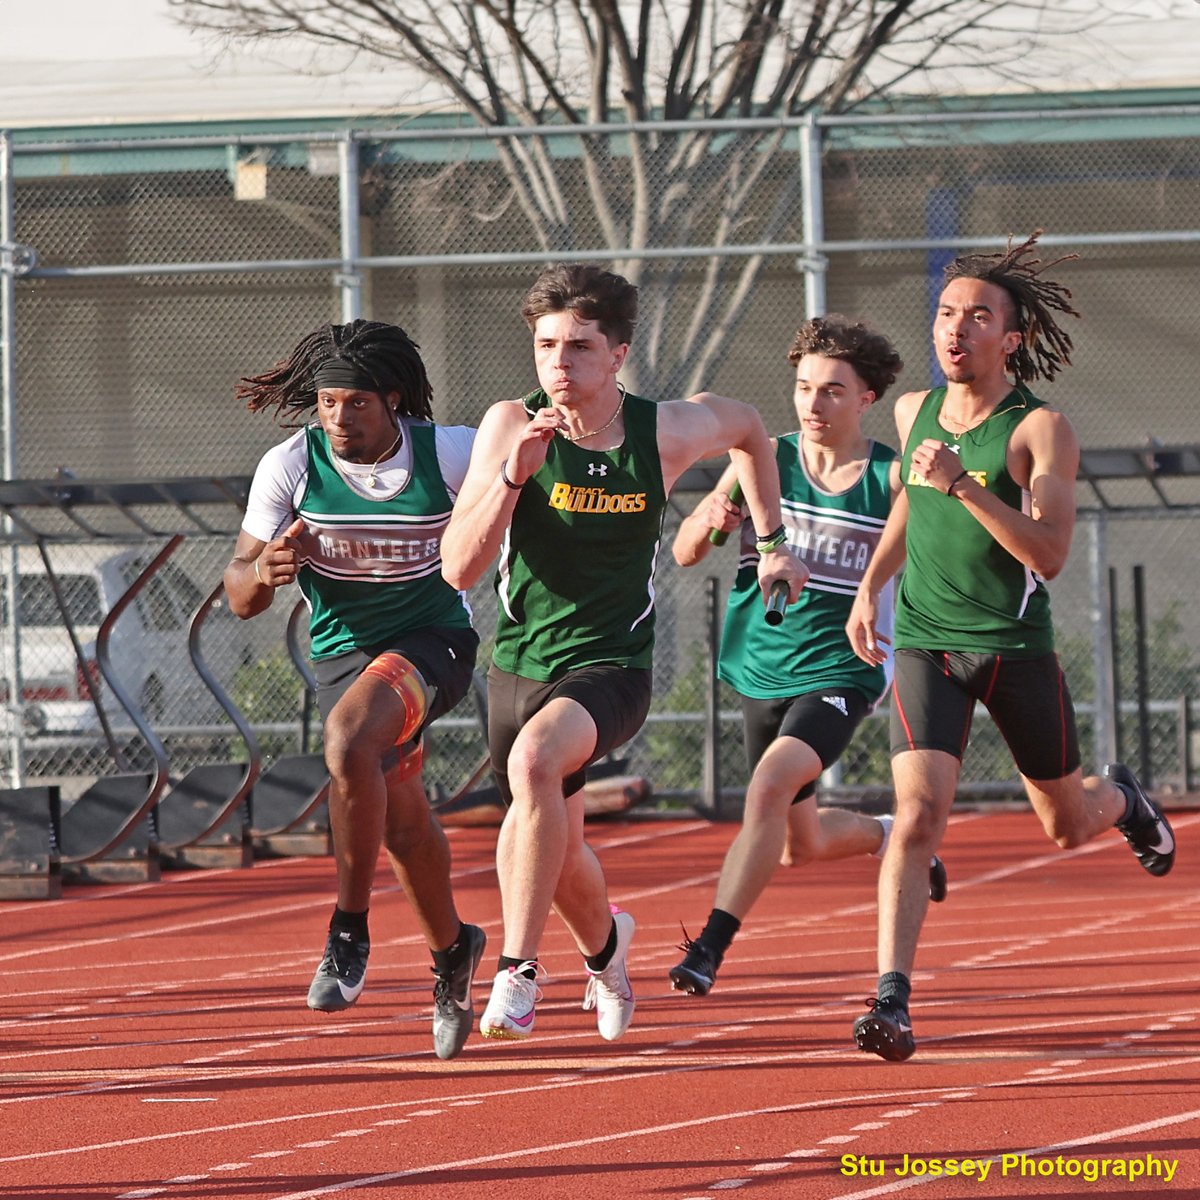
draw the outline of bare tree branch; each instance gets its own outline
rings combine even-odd
[[[183,23],[227,41],[330,48],[362,65],[389,63],[401,93],[423,89],[423,102],[449,106],[484,127],[562,125],[565,138],[496,136],[491,143],[510,193],[499,197],[494,174],[476,208],[451,198],[448,181],[487,176],[480,167],[456,165],[421,190],[425,203],[452,206],[455,230],[490,228],[487,213],[519,206],[534,245],[546,250],[608,249],[617,266],[643,288],[643,321],[631,361],[646,387],[672,393],[702,384],[739,322],[763,266],[761,255],[653,262],[635,255],[638,250],[673,245],[769,244],[782,237],[794,240],[800,188],[798,171],[780,170],[782,135],[778,130],[732,136],[708,129],[657,129],[614,136],[569,131],[582,125],[714,117],[792,117],[814,109],[835,113],[909,89],[936,93],[936,71],[952,69],[1037,86],[1027,47],[1048,26],[1075,38],[1121,10],[1115,0],[168,0]]]

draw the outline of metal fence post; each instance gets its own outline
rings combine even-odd
[[[0,407],[4,441],[1,473],[6,481],[16,476],[16,348],[15,255],[17,251],[15,231],[12,136],[9,130],[0,130]],[[22,787],[24,782],[24,734],[21,721],[22,687],[18,551],[15,545],[10,545],[4,555],[7,600],[4,630],[11,648],[6,681],[10,714],[9,769],[11,787]],[[6,517],[5,528],[10,530],[11,522]]]
[[[1190,695],[1184,694],[1178,700],[1178,725],[1181,789],[1184,794],[1190,792],[1193,772],[1191,747],[1193,726]]]
[[[808,249],[808,260],[805,264],[805,308],[807,317],[824,315],[827,307],[826,286],[827,260],[815,249],[825,240],[822,164],[822,135],[816,112],[809,112],[799,131],[802,186],[802,202],[803,236]]]
[[[15,404],[15,271],[13,259],[15,248],[15,219],[14,214],[12,137],[9,131],[0,129],[0,337],[0,387],[2,391],[4,438],[3,461],[3,478],[12,479],[15,473],[15,441],[13,419]]]
[[[1094,713],[1094,766],[1098,774],[1106,763],[1118,760],[1117,747],[1113,658],[1111,651],[1110,615],[1106,568],[1106,516],[1101,510],[1085,516],[1088,531],[1089,567],[1091,598]]]
[[[720,711],[717,666],[720,631],[719,623],[720,609],[719,578],[710,575],[705,581],[706,644],[705,649],[706,672],[705,677],[705,728],[702,791],[703,805],[713,818],[722,819],[723,809],[720,779]]]
[[[1144,567],[1138,563],[1132,568],[1136,665],[1136,693],[1139,740],[1140,744],[1139,777],[1147,789],[1153,785],[1153,762],[1149,708],[1148,656]]]
[[[341,298],[342,322],[348,323],[362,316],[362,278],[359,260],[361,253],[360,214],[360,142],[348,131],[338,142],[340,246],[341,266],[336,278]]]

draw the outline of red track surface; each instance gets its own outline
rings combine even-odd
[[[671,992],[665,973],[677,959],[681,920],[696,933],[711,904],[713,881],[733,829],[696,821],[594,824],[589,835],[604,861],[613,897],[639,919],[631,966],[640,1004],[633,1028],[620,1044],[601,1043],[581,1001],[582,966],[555,918],[543,948],[549,979],[534,1036],[526,1043],[487,1043],[474,1034],[459,1060],[441,1064],[430,1051],[428,957],[403,898],[382,870],[373,907],[371,972],[362,1000],[345,1014],[313,1014],[303,1005],[332,899],[333,866],[327,859],[262,862],[249,871],[173,874],[157,884],[70,889],[62,901],[1,904],[4,997],[0,1004],[0,1196],[64,1199],[131,1198],[468,1197],[641,1197],[683,1200],[735,1189],[755,1198],[1038,1196],[1200,1195],[1200,860],[1190,852],[1200,813],[1175,814],[1183,846],[1174,874],[1161,881],[1145,876],[1115,833],[1074,852],[1056,852],[1028,813],[963,814],[952,822],[943,852],[952,877],[948,902],[930,908],[915,985],[916,1058],[897,1066],[858,1052],[848,1033],[874,983],[874,859],[778,872],[705,1000]],[[475,1007],[481,1010],[500,943],[492,829],[452,830],[460,911],[491,936]],[[898,1175],[905,1157],[988,1162],[986,1178]],[[1148,1159],[1176,1166],[1173,1179],[1112,1176]],[[1089,1183],[1089,1163],[1109,1174]],[[852,1159],[866,1174],[843,1174]]]

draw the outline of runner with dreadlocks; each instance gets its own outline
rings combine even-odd
[[[1080,447],[1069,421],[1027,390],[1038,376],[1050,380],[1070,363],[1072,343],[1054,314],[1076,315],[1069,291],[1044,273],[1065,259],[1044,264],[1033,255],[1040,231],[1004,253],[958,257],[947,266],[933,324],[933,343],[947,385],[904,395],[895,404],[903,486],[856,598],[846,630],[856,653],[869,664],[884,661],[876,626],[881,588],[905,564],[895,613],[895,663],[891,713],[895,822],[878,883],[878,992],[853,1028],[858,1046],[895,1062],[908,1058],[915,1048],[909,1016],[910,978],[928,901],[928,869],[946,828],[976,702],[984,704],[1008,745],[1031,803],[1048,836],[1065,850],[1082,844],[1116,825],[1151,875],[1166,875],[1174,861],[1174,838],[1165,817],[1125,766],[1112,763],[1101,776],[1083,777],[1072,704],[1054,649],[1046,581],[1056,576],[1067,561],[1075,518],[1074,488]]]
[[[384,846],[432,953],[435,979],[433,1037],[437,1057],[451,1059],[461,1051],[473,1025],[470,986],[487,941],[481,928],[460,922],[452,896],[448,840],[428,805],[421,777],[423,729],[462,700],[470,685],[478,642],[461,595],[441,578],[440,542],[469,461],[475,430],[432,424],[431,390],[417,346],[395,325],[360,320],[318,328],[271,370],[242,380],[235,393],[253,412],[272,407],[278,421],[298,417],[309,423],[265,454],[255,471],[242,528],[224,578],[231,608],[242,619],[268,609],[278,588],[297,581],[310,609],[311,652],[331,783],[329,805],[339,891],[324,952],[308,993],[309,1008],[341,1011],[356,1001],[364,985],[369,949],[367,914],[380,848]]]

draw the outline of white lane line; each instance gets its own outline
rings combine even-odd
[[[259,923],[270,917],[288,915],[329,906],[329,899],[325,889],[311,898],[249,910],[231,911],[216,919],[211,913],[188,920],[137,929],[124,929],[113,935],[73,941],[41,943],[38,948],[38,962],[45,962],[46,956],[58,953],[76,955],[81,949],[119,944],[200,930],[208,931],[246,922]],[[77,896],[47,902],[38,909],[39,914],[50,912],[63,904],[112,899],[153,889],[162,897],[173,881],[186,882],[208,881],[233,873],[232,869],[182,873],[178,876],[167,876],[152,885],[142,884],[116,892],[104,891],[98,896]],[[650,844],[661,839],[683,836],[696,831],[711,828],[711,822],[696,821],[683,824],[644,826],[637,833],[591,842],[597,852],[624,846]],[[451,871],[452,883],[477,875],[495,873],[494,861],[480,866]],[[28,958],[28,951],[22,950],[0,955],[0,963]],[[372,894],[380,896],[401,891],[398,884],[377,886]],[[0,906],[0,916],[7,911],[27,914],[30,910],[17,906]],[[279,865],[297,860],[276,860]],[[265,869],[256,863],[256,872]]]
[[[271,1200],[305,1200],[366,1187],[373,1187],[432,1173],[467,1169],[483,1165],[527,1158],[534,1155],[552,1154],[623,1140],[641,1138],[726,1120],[746,1120],[768,1115],[793,1113],[824,1105],[829,1101],[814,1101],[802,1104],[779,1106],[699,1118],[653,1127],[620,1132],[612,1131],[595,1137],[534,1147],[527,1147],[469,1159],[438,1163],[402,1171],[376,1174],[308,1190],[275,1195]],[[1022,1152],[1031,1156],[1103,1141],[1109,1141],[1166,1127],[1200,1120],[1200,1109],[1113,1130],[1092,1132],[1077,1139]],[[878,1188],[838,1197],[838,1200],[865,1200],[929,1182],[931,1177],[922,1177],[915,1180],[904,1180]],[[746,1181],[721,1181],[721,1186],[742,1186]]]

